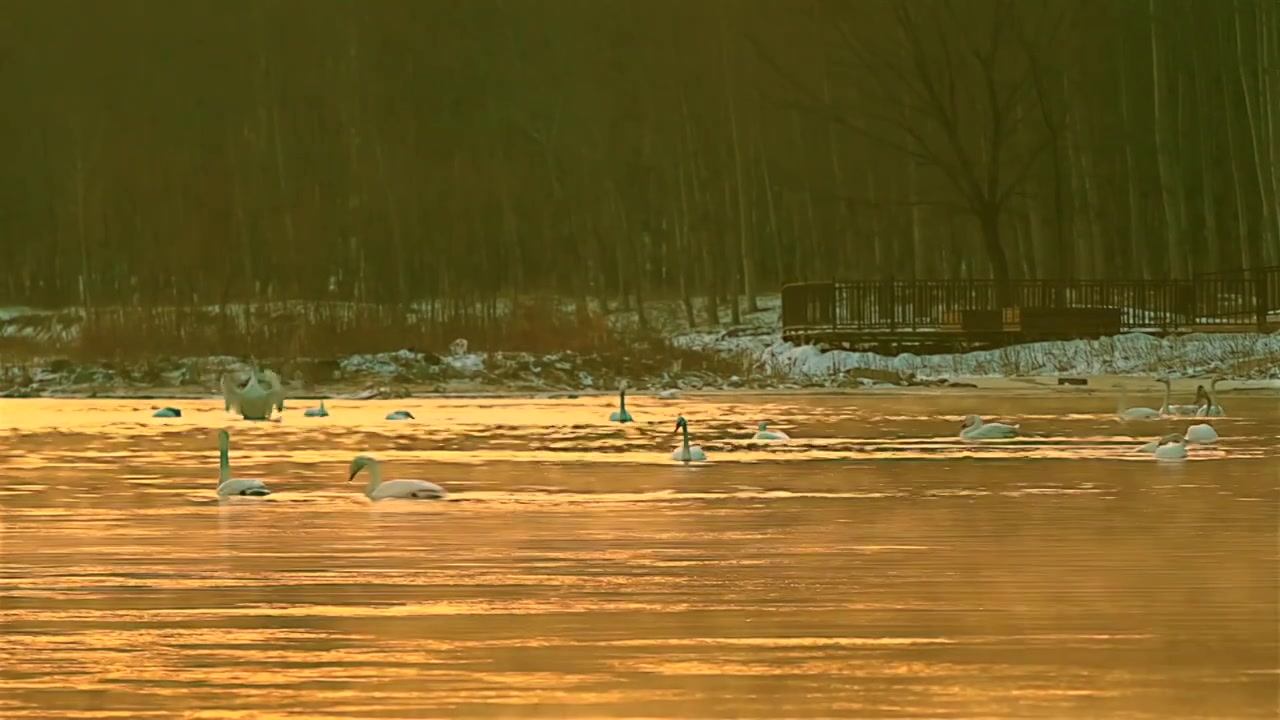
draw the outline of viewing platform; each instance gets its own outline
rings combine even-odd
[[[1166,337],[1173,334],[1273,332],[1280,329],[1280,267],[1200,275],[1191,280],[1016,280],[1009,283],[1003,304],[993,280],[893,280],[801,282],[787,284],[782,287],[783,339],[798,343],[817,343],[887,352],[950,352],[1049,340],[1087,339],[1134,332]]]

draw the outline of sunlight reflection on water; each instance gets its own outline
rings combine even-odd
[[[463,717],[1272,717],[1277,701],[1277,434],[1276,400],[1232,398],[1233,417],[1213,419],[1223,442],[1193,449],[1189,463],[1157,463],[1135,448],[1190,421],[1118,424],[1104,399],[773,397],[666,400],[627,397],[636,425],[609,425],[614,399],[335,401],[329,418],[304,418],[298,401],[278,425],[233,421],[212,401],[179,401],[183,419],[151,419],[152,402],[0,399],[0,445],[7,475],[0,489],[0,649],[23,662],[0,664],[0,717],[196,717],[310,718]],[[369,503],[346,477],[346,463],[361,451],[381,458],[386,476],[432,478],[454,493],[449,501]],[[215,428],[230,428],[235,475],[263,478],[277,494],[218,503]],[[1024,438],[974,445],[956,437],[970,404],[1022,425]],[[686,468],[668,460],[680,412],[711,462]],[[761,420],[797,438],[786,445],[749,440]],[[418,421],[384,422],[391,409],[409,409]]]

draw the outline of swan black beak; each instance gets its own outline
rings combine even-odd
[[[348,482],[352,481],[357,474],[358,474],[359,470],[358,469],[350,472],[348,479]]]

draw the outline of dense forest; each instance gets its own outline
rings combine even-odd
[[[43,306],[186,305],[273,299],[348,300],[393,304],[428,298],[479,300],[545,295],[628,303],[659,297],[749,298],[793,279],[1020,277],[1192,277],[1195,273],[1280,264],[1280,4],[1273,0],[645,0],[224,0],[81,2],[9,3],[0,36],[0,91],[11,101],[0,122],[0,302]]]

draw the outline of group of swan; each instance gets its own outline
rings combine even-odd
[[[224,374],[220,380],[224,401],[224,409],[228,412],[238,412],[244,419],[259,421],[270,419],[273,410],[283,412],[287,392],[280,377],[272,369],[260,372],[252,371],[243,387],[229,375]],[[319,407],[307,409],[303,414],[307,417],[328,417],[329,413],[322,401]],[[400,420],[415,419],[410,411],[396,410],[386,416],[386,420]],[[154,417],[181,417],[180,411],[172,408],[166,408],[156,413]],[[173,414],[162,414],[169,411]]]
[[[348,470],[348,483],[364,469],[368,469],[369,479],[363,494],[371,500],[404,499],[445,499],[449,494],[440,486],[429,481],[406,479],[382,481],[378,460],[366,455],[360,455],[353,459]],[[260,497],[270,495],[271,491],[262,481],[254,479],[235,479],[230,477],[229,448],[229,433],[225,430],[219,430],[220,460],[217,494],[221,499],[235,496]]]
[[[1171,416],[1221,416],[1225,414],[1224,408],[1218,402],[1216,396],[1216,385],[1222,378],[1213,377],[1207,390],[1203,385],[1197,385],[1195,402],[1190,405],[1179,405],[1171,404],[1171,381],[1168,377],[1156,379],[1165,386],[1163,402],[1159,410],[1143,407],[1124,408],[1125,393],[1122,386],[1116,414],[1123,420],[1156,420]]]
[[[669,457],[674,461],[686,463],[695,462],[701,462],[706,460],[706,454],[699,445],[691,445],[687,420],[681,415],[677,419],[675,431],[683,434],[682,445],[674,450]],[[609,415],[609,422],[626,423],[634,422],[633,417],[626,408],[626,388],[625,384],[620,388],[618,409]],[[761,421],[755,434],[752,439],[764,441],[785,441],[791,439],[785,432],[768,430],[767,423]],[[663,398],[663,393],[658,396]],[[667,397],[678,397],[677,395]]]
[[[1140,447],[1137,451],[1148,454],[1152,454],[1158,459],[1182,459],[1188,456],[1187,446],[1191,444],[1207,445],[1216,442],[1220,437],[1215,428],[1207,423],[1200,423],[1189,426],[1184,434],[1175,433],[1167,434]]]

